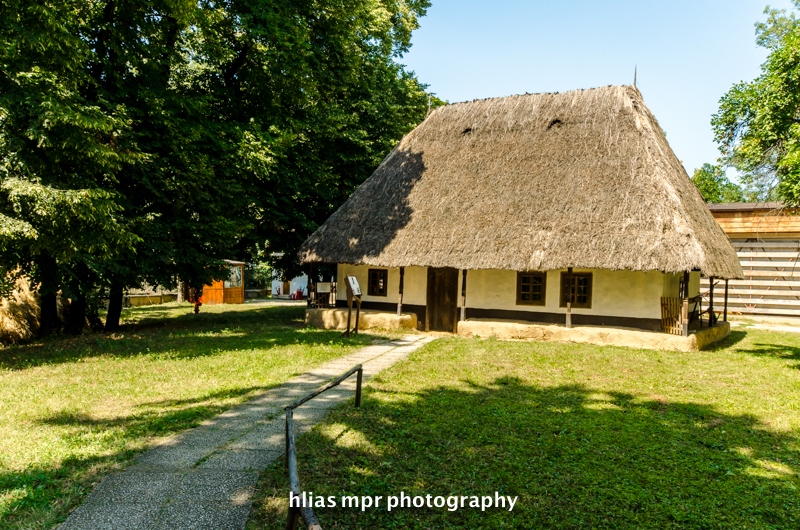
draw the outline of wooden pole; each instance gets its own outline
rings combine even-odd
[[[688,271],[684,273],[684,287],[681,316],[682,332],[682,336],[689,336],[689,314],[688,307],[689,281],[690,275]]]
[[[567,295],[566,318],[566,328],[571,329],[572,322],[571,321],[571,307],[574,295],[573,284],[573,268],[569,266],[567,276]]]
[[[716,320],[716,316],[714,312],[714,278],[712,275],[709,279],[711,289],[709,297],[709,306],[708,310],[709,316],[709,327],[711,327],[715,324]]]
[[[466,318],[466,296],[467,274],[468,270],[462,270],[462,281],[461,304],[461,315],[460,320],[465,322]]]
[[[312,277],[313,271],[313,264],[309,262],[309,269],[307,287],[307,306],[312,307],[313,302],[316,302],[316,292],[314,288],[313,275]],[[312,291],[314,292],[313,301],[312,300]]]
[[[353,289],[350,280],[349,276],[345,276],[344,278],[346,289],[348,308],[346,331],[341,335],[345,337],[350,337],[350,326],[352,311],[353,302],[355,297]],[[357,331],[357,322],[356,323],[356,333]],[[357,319],[358,321],[358,313],[357,315]]]
[[[400,267],[399,291],[399,295],[397,309],[397,316],[400,316],[402,312],[403,293],[404,289],[404,267]]]
[[[425,326],[425,332],[430,331],[430,316],[433,305],[434,285],[435,278],[432,269],[428,268],[427,271],[426,296]]]
[[[727,278],[725,281],[724,308],[723,315],[723,319],[726,323],[727,321],[728,297],[729,280]]]
[[[344,334],[343,335],[349,338],[350,336],[350,326],[352,310],[353,300],[351,296],[348,296],[348,313],[346,330]]]
[[[355,298],[357,306],[356,311],[356,317],[355,326],[353,332],[354,334],[358,334],[359,319],[360,313],[361,300],[361,296],[356,296]]]

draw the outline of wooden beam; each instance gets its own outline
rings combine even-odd
[[[779,252],[751,251],[753,250],[741,250],[737,252],[737,256],[741,258],[779,258],[798,259],[798,249],[794,248],[795,249],[789,249]]]
[[[731,308],[731,312],[735,314],[762,314],[775,315],[796,316],[800,316],[800,310],[796,309],[790,309],[770,308],[766,309],[761,307],[756,308],[740,307]]]
[[[566,328],[571,330],[571,307],[574,296],[573,283],[573,268],[569,266],[566,278],[567,278],[567,295],[566,318]]]
[[[426,332],[430,331],[430,323],[431,319],[430,317],[432,310],[433,306],[434,284],[433,286],[434,276],[433,269],[429,268],[427,270],[426,297],[425,326],[425,330]]]
[[[800,300],[795,299],[793,300],[769,299],[763,298],[731,298],[729,302],[732,306],[746,305],[747,306],[786,306],[800,309]]]
[[[748,269],[753,268],[757,269],[772,268],[777,268],[782,269],[787,268],[792,269],[800,266],[800,260],[776,261],[771,261],[767,259],[749,260],[740,257],[739,262],[746,275]]]
[[[461,313],[460,320],[465,322],[466,318],[466,295],[467,275],[467,271],[466,269],[462,271],[462,279],[461,302]]]
[[[723,314],[723,321],[727,322],[728,299],[728,293],[729,281],[727,278],[725,281],[724,309]]]
[[[745,248],[789,248],[797,250],[800,250],[800,243],[791,241],[779,242],[764,241],[762,242],[733,242],[734,249]]]
[[[309,269],[307,287],[307,307],[311,307],[316,301],[316,293],[314,288],[313,273],[313,264],[309,262]],[[312,291],[314,291],[314,295],[312,300]]]
[[[404,289],[404,267],[400,267],[399,290],[399,295],[397,309],[397,316],[400,316],[402,312],[403,293]]]
[[[713,292],[714,282],[714,278],[712,275],[710,278],[711,285],[711,289],[709,297],[709,306],[708,310],[709,318],[709,327],[713,327],[716,321],[716,316],[714,312],[714,304],[713,306],[714,301]]]
[[[744,299],[748,299],[748,297],[761,297],[766,296],[771,297],[796,298],[800,297],[800,290],[774,289],[751,289],[735,288],[735,286],[731,286],[729,292],[731,296],[739,296]],[[717,285],[714,290],[715,292],[715,296],[722,296],[724,293],[724,286]],[[703,295],[711,293],[707,286],[703,286]]]
[[[740,287],[748,288],[751,286],[776,287],[780,287],[800,289],[800,281],[769,280],[729,280],[732,287]]]
[[[752,277],[795,278],[800,278],[800,270],[794,269],[795,270],[778,271],[756,270],[752,271],[748,270],[743,270],[744,277]]]
[[[684,292],[681,294],[683,299],[682,302],[681,318],[682,332],[682,336],[689,336],[689,309],[688,311],[689,301],[688,297],[689,293],[689,286],[690,274],[687,270],[684,274]]]

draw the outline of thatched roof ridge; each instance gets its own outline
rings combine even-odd
[[[730,241],[715,221],[635,86],[611,86],[553,94],[518,95],[449,105],[433,110],[423,123],[404,137],[366,182],[303,244],[299,255],[302,262],[352,263],[387,267],[408,266],[451,267],[464,269],[547,270],[567,267],[676,272],[698,269],[707,275],[725,278],[742,277],[742,271]]]

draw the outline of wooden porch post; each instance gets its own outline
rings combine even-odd
[[[727,322],[728,297],[729,280],[727,278],[725,281],[724,309],[723,314],[723,321]]]
[[[400,267],[399,291],[399,295],[397,307],[397,316],[400,316],[402,312],[403,290],[404,290],[404,267]]]
[[[688,297],[689,289],[689,282],[690,274],[688,271],[684,273],[684,292],[681,294],[683,295],[681,316],[682,332],[682,336],[689,336],[689,314],[688,307],[689,301]]]
[[[460,320],[465,322],[466,318],[466,295],[467,273],[468,272],[466,269],[462,271],[462,279],[461,302],[461,313]]]
[[[711,288],[710,292],[708,314],[709,312],[709,327],[711,327],[715,324],[716,320],[716,316],[714,312],[714,278],[712,275],[709,279],[710,286]]]
[[[313,275],[313,264],[309,262],[309,267],[307,287],[307,306],[311,307],[315,304],[316,300],[316,292],[314,288]],[[312,300],[312,292],[314,293]]]
[[[573,268],[569,266],[567,274],[567,293],[566,320],[566,328],[571,330],[571,307],[574,295],[574,291],[572,282],[573,280]]]

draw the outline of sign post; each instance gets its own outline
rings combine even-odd
[[[357,334],[360,314],[361,298],[361,289],[355,276],[346,276],[345,281],[348,305],[348,314],[346,331],[341,335],[344,337],[350,337],[350,325],[353,303],[355,299],[356,305],[356,319],[353,334]]]

